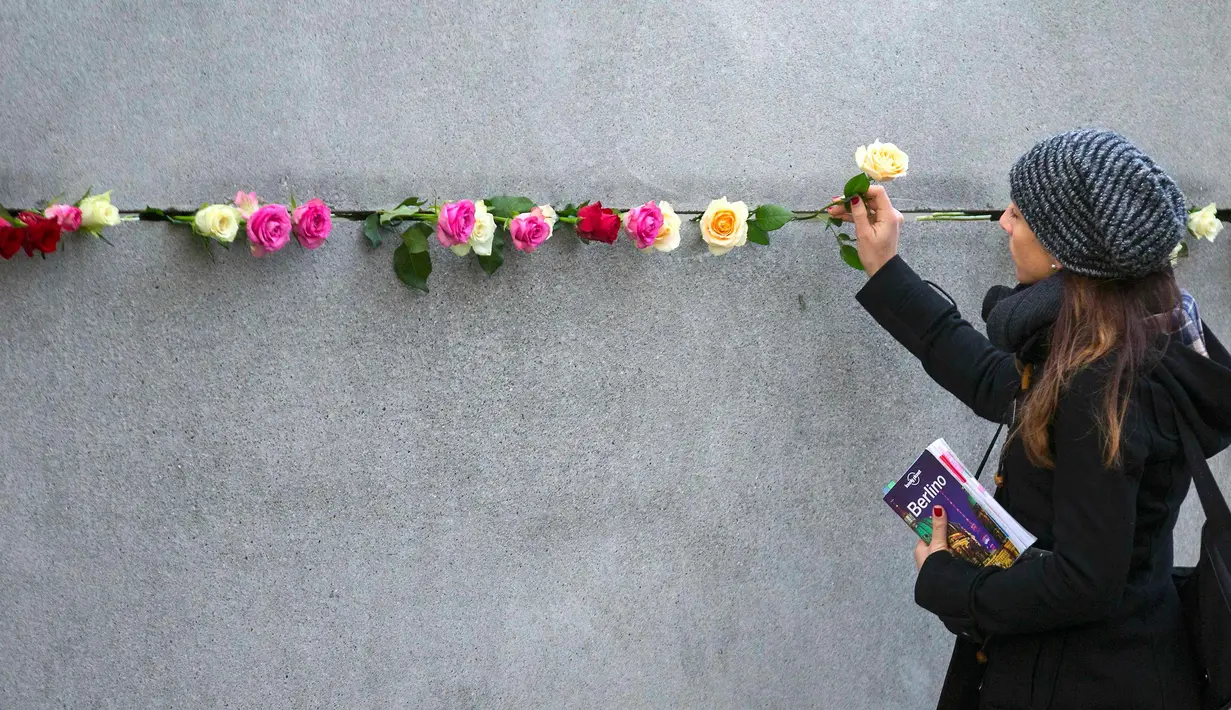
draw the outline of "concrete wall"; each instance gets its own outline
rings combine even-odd
[[[879,488],[920,446],[943,434],[973,466],[993,429],[950,400],[852,301],[863,277],[842,265],[818,226],[790,225],[772,245],[711,259],[689,224],[680,252],[650,257],[558,238],[532,257],[513,256],[495,278],[441,252],[430,295],[413,294],[393,279],[389,248],[370,250],[355,223],[342,221],[327,247],[255,261],[239,248],[211,260],[181,231],[145,222],[112,230],[112,246],[70,237],[62,254],[0,266],[0,708],[429,707],[926,707],[937,693],[950,637],[911,601],[911,536],[879,499]],[[618,206],[663,197],[695,209],[717,194],[805,207],[821,202],[852,173],[852,147],[880,136],[910,150],[913,174],[893,188],[903,207],[987,208],[1007,200],[1006,167],[1037,137],[1088,122],[1125,130],[1175,172],[1193,200],[1231,203],[1227,49],[1212,18],[1227,14],[1225,1],[1168,9],[1154,5],[887,2],[874,8],[824,3],[266,3],[38,2],[0,7],[1,203],[11,204],[109,186],[123,207],[195,205],[251,187],[267,198],[319,195],[345,210],[387,207],[409,194],[446,197],[512,192],[560,201],[599,197]],[[1002,235],[990,224],[909,225],[905,255],[973,315],[986,287],[1011,278]],[[1231,251],[1219,243],[1204,246],[1181,272],[1214,327],[1231,332]],[[1187,510],[1178,549],[1191,560],[1199,511]]]

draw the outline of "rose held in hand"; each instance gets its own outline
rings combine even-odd
[[[247,234],[250,241],[250,249],[253,255],[257,257],[279,250],[289,242],[292,227],[290,215],[284,205],[272,204],[261,207],[252,214],[247,223]]]
[[[1196,238],[1213,241],[1224,227],[1216,214],[1217,207],[1214,202],[1201,209],[1190,213],[1187,219],[1187,228]]]
[[[332,229],[331,213],[328,207],[322,200],[315,198],[296,208],[292,214],[293,231],[301,246],[307,249],[314,249],[320,246],[328,237]]]
[[[855,158],[858,165],[868,177],[878,181],[887,183],[906,174],[908,167],[908,155],[891,143],[881,143],[877,141],[867,146],[861,146],[856,150]]]
[[[625,227],[636,243],[638,249],[646,249],[654,244],[663,225],[664,218],[662,210],[653,202],[648,202],[640,206],[632,209],[625,216]]]

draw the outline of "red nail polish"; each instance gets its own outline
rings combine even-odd
[[[860,201],[860,197],[857,195],[851,198],[852,205],[853,204],[858,204]]]
[[[938,505],[933,508],[933,517],[939,517],[943,516],[944,512],[941,506]]]

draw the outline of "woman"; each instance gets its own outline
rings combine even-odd
[[[881,325],[921,361],[927,373],[981,416],[1011,425],[996,478],[996,498],[1039,542],[1010,569],[979,569],[948,554],[943,537],[917,549],[916,600],[959,636],[940,701],[941,708],[1037,708],[1196,709],[1199,685],[1172,579],[1173,527],[1191,481],[1177,427],[1191,426],[1209,457],[1231,441],[1231,357],[1182,301],[1169,260],[1185,231],[1185,201],[1174,181],[1121,135],[1083,129],[1044,140],[1020,158],[1010,172],[1012,202],[1001,219],[1020,286],[993,288],[983,306],[989,337],[984,337],[897,255],[901,218],[880,186],[830,214],[855,223],[859,254],[870,278],[857,299]]]

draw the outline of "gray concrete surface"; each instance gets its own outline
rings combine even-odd
[[[351,222],[315,254],[296,249],[259,262],[236,250],[212,262],[183,232],[146,223],[116,229],[113,246],[76,240],[54,258],[7,263],[0,285],[2,512],[0,519],[0,705],[6,708],[713,707],[920,708],[936,696],[949,636],[911,601],[911,536],[879,499],[879,487],[917,449],[942,434],[972,463],[993,430],[950,399],[858,307],[851,297],[864,278],[842,265],[815,226],[789,226],[771,248],[749,248],[718,260],[705,253],[691,224],[680,252],[654,257],[560,240],[489,279],[473,264],[440,252],[431,295],[414,295],[392,279],[389,246],[372,252]],[[974,313],[984,288],[1008,274],[1002,238],[992,225],[909,225],[906,257]],[[1201,250],[1183,274],[1214,324],[1231,329],[1231,253],[1219,244]],[[1196,552],[1196,516],[1188,511],[1180,556]]]
[[[515,255],[495,278],[439,251],[431,295],[412,294],[393,279],[390,246],[372,252],[349,221],[325,248],[255,261],[238,249],[211,261],[181,230],[144,222],[114,229],[111,246],[69,237],[63,254],[0,264],[0,708],[35,708],[749,707],[870,709],[927,708],[938,690],[949,635],[911,602],[911,536],[878,499],[881,484],[924,444],[941,434],[973,465],[992,430],[947,397],[853,302],[863,277],[843,266],[817,226],[789,225],[771,246],[710,259],[689,224],[681,251],[652,257],[558,238],[530,259]],[[657,197],[696,210],[716,195],[808,207],[838,190],[859,142],[893,139],[911,152],[912,174],[893,188],[902,208],[987,208],[1004,204],[1008,164],[1035,139],[1085,122],[1128,132],[1174,172],[1193,201],[1231,203],[1227,47],[1218,22],[1231,3],[971,3],[624,2],[596,3],[188,2],[11,0],[0,6],[0,202],[11,205],[109,187],[122,207],[191,207],[248,187],[269,198],[322,196],[338,209],[387,207],[405,197],[524,193],[552,201],[598,197],[621,206]],[[973,315],[986,287],[1010,277],[1002,236],[990,225],[910,225],[904,253]],[[1181,273],[1215,327],[1231,333],[1231,249],[1206,244]],[[1199,513],[1189,507],[1177,547],[1181,560],[1194,557]]]
[[[4,155],[0,160],[0,202],[24,203],[93,186],[113,188],[122,207],[194,206],[250,188],[270,198],[315,195],[345,209],[386,207],[411,194],[447,197],[524,191],[554,201],[593,199],[626,206],[657,197],[696,209],[721,193],[806,207],[829,197],[851,173],[853,149],[876,138],[896,141],[911,153],[915,174],[901,192],[904,206],[923,209],[1001,207],[1008,197],[1003,177],[1010,162],[1036,139],[1081,124],[1102,123],[1130,134],[1176,174],[1193,199],[1231,201],[1226,171],[1231,120],[1225,84],[1231,65],[1221,18],[1231,16],[1229,0],[1190,2],[1181,8],[1148,0],[1079,3],[887,0],[872,8],[858,3],[709,0],[702,2],[404,2],[191,0],[173,5],[149,0],[11,0],[0,7],[0,86]]]

